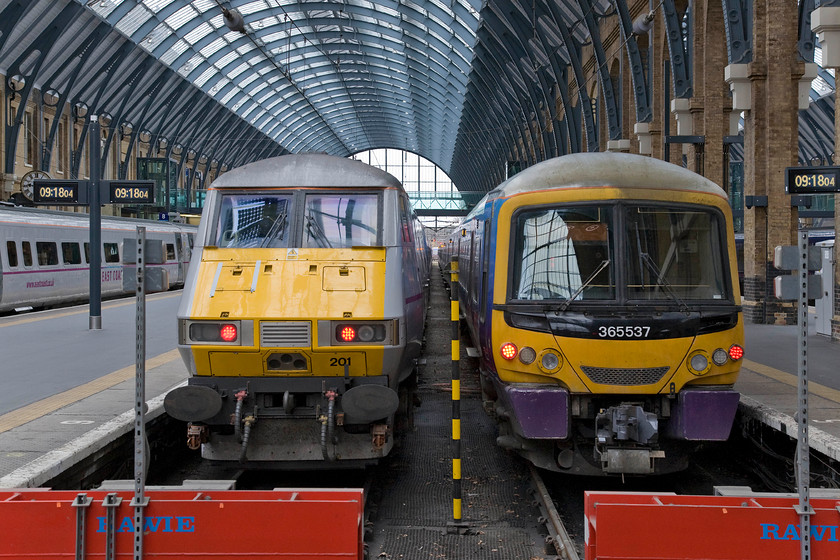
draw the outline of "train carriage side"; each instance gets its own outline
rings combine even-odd
[[[7,311],[85,301],[89,296],[89,266],[90,261],[89,230],[89,218],[88,214],[3,206],[0,210],[0,273],[0,311]],[[168,268],[171,286],[182,284],[188,251],[186,246],[179,248],[179,242],[188,244],[195,228],[190,226],[123,218],[103,217],[101,227],[101,288],[103,296],[113,296],[125,293],[122,280],[122,244],[125,238],[136,236],[136,225],[147,226],[147,238],[165,241],[169,261],[161,266]]]
[[[424,288],[409,201],[398,181],[384,172],[352,160],[317,154],[303,154],[262,160],[228,172],[210,186],[179,309],[179,348],[190,373],[188,385],[167,395],[165,406],[171,416],[190,422],[190,444],[206,458],[219,461],[243,461],[250,466],[298,467],[328,463],[355,466],[380,459],[392,448],[394,415],[400,404],[400,387],[412,375],[421,347],[425,313]]]
[[[723,191],[700,176],[657,160],[624,154],[578,154],[547,161],[521,173],[489,196],[485,206],[461,231],[484,243],[467,243],[459,253],[469,264],[464,286],[465,314],[476,343],[482,347],[482,388],[501,422],[498,444],[515,450],[542,468],[586,474],[657,474],[684,468],[694,442],[724,440],[729,434],[739,396],[733,389],[743,352],[743,330],[731,214]],[[487,282],[482,283],[481,270],[487,270]]]

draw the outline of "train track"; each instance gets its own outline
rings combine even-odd
[[[546,537],[546,546],[553,546],[559,557],[565,560],[579,560],[579,556],[574,542],[567,531],[564,523],[557,510],[546,486],[535,467],[530,465],[531,482],[538,507],[541,513],[539,522],[545,525],[548,533]]]

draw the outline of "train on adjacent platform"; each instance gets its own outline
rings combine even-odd
[[[0,312],[21,311],[82,302],[89,298],[90,238],[88,214],[46,210],[0,204]],[[122,245],[124,238],[136,238],[136,226],[143,225],[147,230],[147,238],[165,242],[166,262],[162,265],[167,271],[171,287],[183,285],[197,228],[191,225],[127,218],[103,216],[101,220],[101,288],[103,297],[118,296],[128,293],[123,289]]]
[[[452,254],[459,256],[459,299],[473,342],[480,350],[480,373],[483,399],[499,424],[498,445],[515,450],[539,468],[588,475],[658,474],[685,469],[691,452],[704,442],[727,440],[740,398],[733,389],[742,361],[744,336],[732,218],[726,194],[715,183],[680,167],[648,157],[613,153],[583,153],[548,160],[520,172],[486,195],[456,229],[441,257],[444,267]]]
[[[428,297],[430,250],[401,183],[390,174],[355,160],[319,154],[297,154],[257,161],[223,174],[209,188],[191,264],[178,312],[179,348],[190,374],[187,384],[168,393],[163,407],[171,416],[188,423],[188,444],[212,462],[238,461],[248,468],[355,467],[375,462],[391,451],[395,421],[410,412],[412,383],[422,344]]]

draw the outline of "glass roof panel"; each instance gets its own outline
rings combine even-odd
[[[204,86],[206,82],[212,78],[213,76],[217,74],[217,70],[211,67],[206,70],[194,81],[195,85],[200,87]]]
[[[152,52],[168,37],[172,34],[171,30],[164,24],[160,23],[141,41],[140,46],[150,52]]]
[[[258,12],[258,11],[263,10],[269,9],[268,3],[264,0],[258,0],[237,7],[237,9],[243,16]]]
[[[187,62],[178,69],[178,71],[183,77],[187,77],[197,66],[206,60],[200,54],[196,54],[190,58],[188,62]]]
[[[127,13],[115,26],[116,29],[121,32],[130,37],[147,21],[154,15],[142,4],[138,4]]]
[[[176,0],[143,0],[143,4],[153,13],[158,13],[162,9],[172,4]]]
[[[199,52],[205,57],[209,57],[218,52],[224,48],[228,45],[224,38],[219,37],[203,48]]]
[[[214,66],[219,69],[222,69],[235,60],[239,59],[239,55],[234,51],[230,51],[214,63]]]
[[[180,39],[162,55],[160,59],[164,64],[170,65],[188,49],[189,45],[184,41]]]
[[[166,17],[165,23],[170,26],[174,30],[179,30],[184,25],[199,15],[199,14],[192,6],[188,4],[178,10],[173,14],[167,18]]]
[[[192,45],[194,45],[209,34],[214,32],[214,29],[207,23],[205,22],[200,24],[184,36],[185,40]]]
[[[88,3],[88,8],[95,12],[103,18],[107,19],[114,10],[123,3],[124,0],[101,0],[92,3]]]

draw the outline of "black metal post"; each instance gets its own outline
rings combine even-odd
[[[100,156],[100,129],[97,115],[90,115],[90,151],[89,158],[90,168],[89,197],[90,240],[89,299],[90,305],[89,330],[101,330],[102,326],[101,307],[101,256],[102,252],[101,231],[100,181],[101,177]]]

